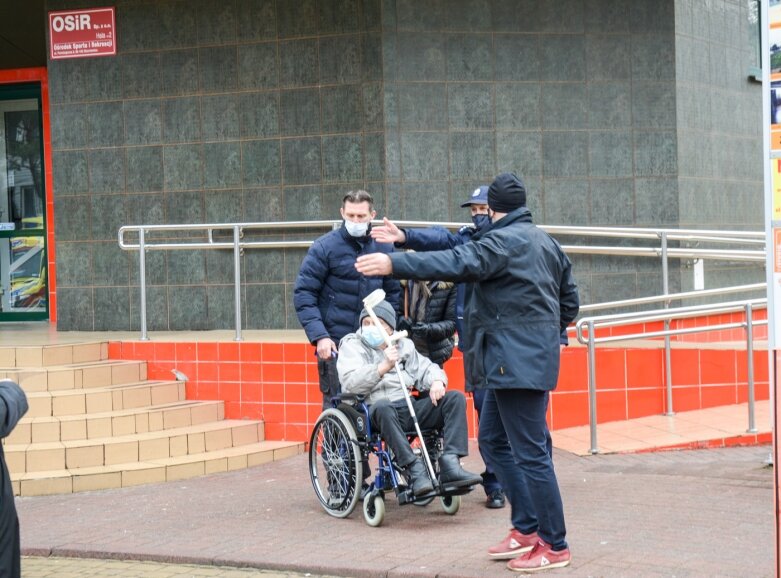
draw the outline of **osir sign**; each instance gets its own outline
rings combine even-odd
[[[49,12],[49,22],[50,56],[52,60],[58,59],[116,55],[116,42],[115,11],[113,7],[104,8]]]
[[[65,16],[59,15],[52,17],[52,29],[56,32],[79,30],[84,30],[91,29],[91,18],[89,14],[70,14]]]

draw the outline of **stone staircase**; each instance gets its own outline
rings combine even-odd
[[[29,411],[3,443],[15,495],[27,496],[96,490],[183,479],[216,472],[245,468],[304,452],[304,443],[265,441],[263,422],[243,420],[225,420],[223,401],[186,401],[184,381],[148,381],[146,362],[109,360],[107,341],[61,345],[0,347],[0,378],[12,379],[20,384],[28,395]]]

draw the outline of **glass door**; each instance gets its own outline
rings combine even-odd
[[[42,129],[39,85],[0,86],[0,321],[48,320],[48,298],[45,213],[46,209],[43,169]]]

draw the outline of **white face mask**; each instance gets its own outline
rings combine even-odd
[[[355,222],[348,220],[344,221],[347,232],[353,237],[365,237],[368,231],[369,222]]]
[[[382,333],[379,328],[373,325],[363,326],[360,333],[361,339],[370,347],[376,349],[380,347],[384,342],[384,338]]]

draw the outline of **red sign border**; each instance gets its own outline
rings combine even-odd
[[[48,13],[49,19],[49,29],[50,59],[53,60],[108,56],[115,56],[117,52],[116,16],[115,7],[103,7],[101,8],[93,8],[77,10],[69,10],[53,11]],[[108,10],[111,14],[111,22],[114,35],[113,42],[113,51],[93,54],[86,54],[63,56],[54,56],[54,51],[52,37],[52,32],[53,28],[52,21],[53,17],[66,14],[78,14],[87,13],[104,12]]]

